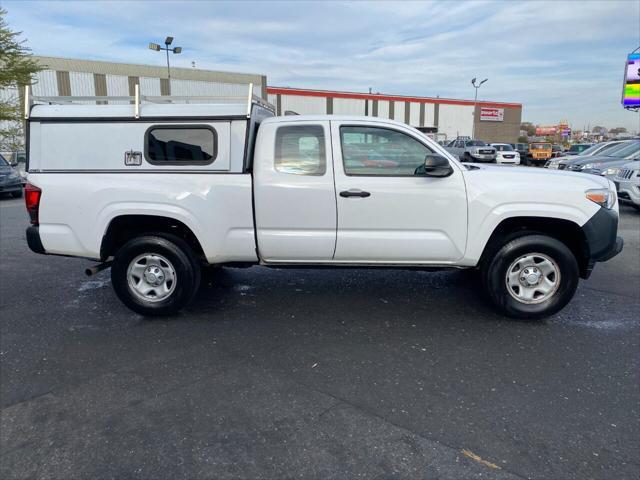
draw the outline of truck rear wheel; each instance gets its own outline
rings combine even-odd
[[[138,313],[148,316],[161,316],[175,313],[190,302],[197,292],[200,282],[200,266],[190,246],[180,238],[172,235],[159,233],[137,237],[129,241],[116,253],[111,269],[111,280],[117,295],[126,306]]]
[[[519,237],[503,245],[486,265],[483,272],[485,289],[493,304],[503,313],[511,318],[540,319],[550,316],[562,309],[573,297],[579,281],[579,270],[577,260],[569,248],[557,239],[544,235],[531,234]]]

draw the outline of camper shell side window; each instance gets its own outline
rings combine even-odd
[[[155,165],[208,165],[214,162],[217,156],[218,139],[216,130],[208,125],[175,125],[164,124],[160,125],[153,125],[146,130],[144,140],[144,151],[146,162]]]

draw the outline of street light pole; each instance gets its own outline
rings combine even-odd
[[[156,51],[162,51],[162,50],[166,51],[167,66],[168,78],[170,81],[170,67],[169,52],[176,54],[180,54],[182,51],[182,47],[175,47],[171,48],[170,46],[173,41],[173,37],[167,36],[164,41],[165,47],[161,47],[159,44],[153,43],[149,43],[149,49]]]
[[[485,79],[480,82],[481,83],[476,84],[476,77],[474,77],[471,81],[472,84],[475,90],[474,101],[473,121],[472,130],[472,139],[475,139],[475,128],[477,112],[477,100],[478,92],[479,88],[489,79]]]
[[[170,70],[169,53],[169,49],[167,48],[165,49],[166,51],[167,69],[168,71],[168,78],[170,81]]]

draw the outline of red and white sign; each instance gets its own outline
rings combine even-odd
[[[540,127],[536,127],[536,136],[550,136],[555,135],[558,131],[557,127],[553,126],[544,126]]]
[[[493,121],[502,122],[504,119],[504,108],[486,107],[481,107],[480,112],[480,121]]]

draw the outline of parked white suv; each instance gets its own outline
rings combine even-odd
[[[90,273],[110,266],[113,286],[121,301],[143,315],[173,314],[196,294],[203,265],[237,265],[408,268],[478,268],[486,293],[498,310],[511,317],[542,318],[561,310],[573,296],[580,277],[587,279],[596,261],[608,260],[622,249],[622,239],[617,237],[618,209],[613,183],[600,177],[545,170],[462,164],[438,144],[408,125],[381,118],[337,116],[273,116],[271,109],[257,102],[216,104],[142,103],[137,97],[125,105],[37,105],[27,108],[29,148],[26,202],[32,225],[26,230],[29,247],[36,253],[82,257],[100,262]]]
[[[491,145],[496,151],[496,163],[501,164],[506,164],[519,165],[521,160],[520,159],[520,154],[515,150],[511,144],[499,143],[492,143]]]
[[[614,178],[614,182],[616,186],[619,200],[622,202],[628,203],[640,210],[640,161],[635,161],[627,164],[622,167]]]

